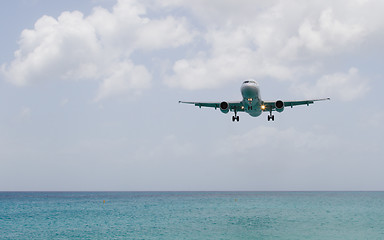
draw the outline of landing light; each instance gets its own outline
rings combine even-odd
[[[252,102],[253,99],[252,98],[248,98],[248,101],[251,102]]]
[[[241,109],[244,109],[244,106],[241,106]]]
[[[264,106],[263,104],[261,107],[262,110],[265,110],[266,108],[265,104]]]

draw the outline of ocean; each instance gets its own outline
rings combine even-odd
[[[384,192],[0,192],[0,239],[7,239],[380,239],[384,239]]]

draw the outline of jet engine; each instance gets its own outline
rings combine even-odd
[[[226,102],[224,101],[220,103],[220,108],[221,112],[226,113],[230,112],[229,111],[229,104]]]
[[[277,100],[275,103],[275,107],[277,112],[282,112],[284,109],[284,102],[280,100]]]

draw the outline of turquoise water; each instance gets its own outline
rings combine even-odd
[[[0,192],[0,239],[6,239],[384,239],[384,192]]]

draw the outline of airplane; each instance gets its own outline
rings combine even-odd
[[[317,101],[331,100],[330,98],[314,99],[307,100],[289,101],[284,101],[280,100],[274,101],[264,101],[261,99],[259,85],[254,79],[250,79],[245,81],[244,81],[241,87],[241,92],[243,99],[242,101],[226,102],[228,101],[216,102],[193,102],[179,101],[179,103],[192,104],[199,107],[209,107],[217,109],[218,108],[225,114],[229,112],[229,111],[234,112],[234,116],[232,116],[232,121],[239,121],[239,116],[236,114],[239,112],[244,112],[248,113],[251,117],[256,117],[260,116],[264,112],[269,112],[267,119],[274,121],[274,116],[272,113],[272,111],[282,112],[285,107],[291,107],[299,105],[307,105],[312,104]]]

